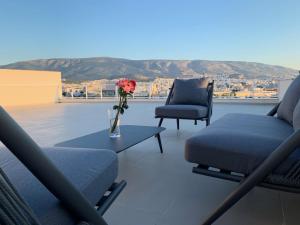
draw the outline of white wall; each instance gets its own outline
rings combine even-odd
[[[61,72],[44,71],[22,70],[0,69],[0,105],[5,106],[33,105],[36,104],[45,104],[57,102],[58,99],[61,98],[62,91],[61,76]]]

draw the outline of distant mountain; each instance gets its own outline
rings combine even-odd
[[[157,77],[181,77],[189,75],[200,75],[204,74],[208,75],[227,74],[234,76],[242,75],[247,78],[287,78],[295,76],[298,72],[292,69],[280,66],[276,66],[253,62],[231,61],[188,60],[131,60],[118,58],[98,57],[92,58],[69,58],[47,59],[41,59],[28,61],[18,62],[6,65],[0,66],[0,68],[15,69],[61,71],[65,79],[70,81],[91,80],[102,79],[106,78],[110,79],[114,78],[127,77],[143,80],[153,79]]]

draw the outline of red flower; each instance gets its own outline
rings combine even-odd
[[[129,80],[130,92],[134,93],[133,92],[135,91],[136,85],[136,81],[134,80]]]
[[[125,92],[128,93],[133,93],[135,89],[136,85],[136,81],[134,80],[122,79],[124,80],[120,80],[115,84],[120,88]]]

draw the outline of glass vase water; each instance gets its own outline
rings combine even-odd
[[[121,136],[120,127],[120,114],[117,113],[117,110],[115,110],[109,109],[108,111],[109,127],[109,137],[112,138],[117,138]]]

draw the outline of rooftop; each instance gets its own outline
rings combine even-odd
[[[119,154],[119,180],[124,179],[128,184],[124,190],[104,216],[109,225],[181,225],[185,224],[197,225],[236,187],[236,183],[198,175],[192,173],[192,165],[184,160],[184,146],[185,140],[204,127],[204,123],[199,123],[196,127],[192,121],[182,121],[180,131],[176,131],[176,124],[174,120],[165,120],[163,126],[168,129],[161,134],[165,154],[160,154],[157,142],[153,137]],[[107,110],[113,103],[105,102],[98,104],[61,104],[16,108],[7,108],[10,113],[41,146],[51,146],[62,141],[97,131],[108,127]],[[298,212],[300,197],[296,195],[262,188],[255,188],[214,224],[219,225],[239,224],[248,225],[259,224],[286,225],[298,224],[300,217]],[[122,124],[151,125],[157,125],[158,121],[154,117],[154,109],[160,102],[132,102],[129,109],[122,118]],[[234,112],[260,114],[265,114],[272,108],[272,104],[229,104],[215,103],[213,113],[212,122],[225,114]]]

